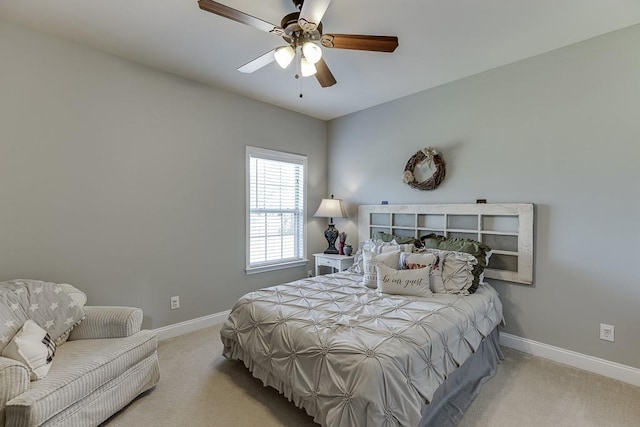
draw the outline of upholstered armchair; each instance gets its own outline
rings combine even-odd
[[[143,313],[139,308],[84,306],[83,310],[86,317],[71,330],[67,341],[57,347],[48,373],[42,379],[30,380],[30,370],[27,365],[11,358],[0,357],[0,426],[96,426],[124,407],[141,393],[153,387],[159,381],[159,370],[155,332],[141,329]]]

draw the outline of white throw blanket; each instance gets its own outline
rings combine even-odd
[[[80,304],[64,291],[64,286],[55,283],[32,280],[12,280],[5,282],[0,282],[0,353],[27,320],[31,319],[47,332],[52,339],[56,342],[63,337],[78,323],[84,318],[84,312]]]

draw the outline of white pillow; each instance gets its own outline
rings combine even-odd
[[[469,294],[468,289],[472,286],[474,277],[473,274],[473,268],[477,263],[477,259],[471,254],[460,252],[435,250],[430,250],[438,256],[438,261],[432,272],[431,281],[432,290],[436,293],[443,293],[460,294],[465,295]]]
[[[414,251],[414,245],[412,244],[398,244],[393,241],[394,242],[386,243],[380,247],[380,253],[388,252],[393,251],[397,251],[410,253]]]
[[[488,268],[490,259],[492,254],[492,253],[491,249],[490,251],[486,252],[485,261],[485,266],[486,266],[482,273],[480,274],[479,278],[479,282],[482,283],[484,282],[484,278],[485,274],[484,270],[485,270]]]
[[[55,345],[49,334],[35,322],[29,318],[24,324],[20,330],[12,339],[2,352],[2,356],[16,360],[26,365],[30,371],[30,378],[32,381],[44,378],[47,374],[51,366],[55,352]]]
[[[414,269],[400,270],[396,270],[380,264],[377,267],[377,283],[378,287],[383,293],[401,295],[406,295],[424,297],[431,297],[433,294],[429,285],[431,268],[427,267]]]
[[[390,251],[400,250],[402,252],[413,252],[415,246],[412,244],[398,244],[395,240],[390,242],[385,242],[381,240],[370,239],[360,242],[359,243],[359,250],[368,250],[376,253],[380,253]]]
[[[376,266],[382,264],[392,268],[398,268],[399,266],[400,251],[386,252],[381,254],[377,254],[371,251],[363,250],[363,277],[362,284],[370,288],[375,289],[377,286],[377,275]]]
[[[378,254],[388,252],[400,251],[401,252],[413,252],[415,248],[414,244],[405,244],[399,245],[394,241],[390,242],[386,242],[370,239],[365,241],[359,242],[359,248],[354,255],[354,262],[348,271],[360,274],[364,274],[364,256],[363,258],[364,251],[369,251]]]

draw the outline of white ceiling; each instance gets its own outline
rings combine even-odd
[[[195,80],[325,120],[331,119],[612,31],[640,23],[640,0],[334,0],[323,18],[324,32],[399,36],[399,48],[392,54],[330,49],[324,49],[324,58],[339,83],[329,88],[321,88],[314,77],[294,80],[294,69],[282,70],[274,63],[252,74],[241,74],[236,68],[283,43],[278,37],[201,10],[195,0],[121,0],[99,1],[77,0],[1,0],[0,17],[36,30],[48,33],[122,57]],[[285,14],[296,11],[291,0],[219,0],[224,4],[277,25]],[[304,97],[298,97],[301,87]]]

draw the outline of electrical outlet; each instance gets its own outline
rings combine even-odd
[[[615,337],[614,332],[614,327],[613,325],[603,324],[601,322],[600,327],[600,339],[613,342]]]
[[[180,308],[180,303],[179,296],[172,296],[170,300],[170,306],[171,310],[177,309]]]
[[[308,270],[307,273],[309,278],[313,277],[314,275],[312,270]]]

